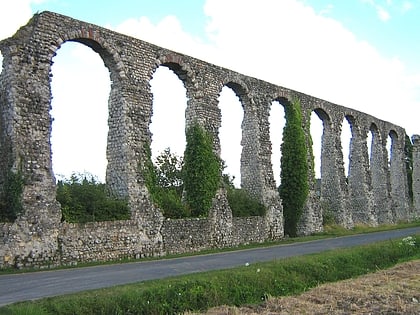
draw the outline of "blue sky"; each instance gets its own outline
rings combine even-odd
[[[380,50],[384,55],[389,57],[398,56],[403,59],[416,69],[420,69],[420,62],[418,56],[420,49],[420,41],[415,39],[420,32],[420,1],[388,0],[351,0],[347,1],[317,0],[304,0],[303,3],[313,8],[317,14],[337,20],[361,40],[365,40]],[[185,31],[206,40],[205,27],[209,17],[205,15],[203,8],[206,1],[200,0],[180,0],[176,1],[170,0],[130,0],[108,1],[58,0],[49,0],[31,4],[32,12],[47,10],[64,14],[82,20],[105,26],[110,25],[116,26],[129,18],[144,16],[148,17],[152,23],[156,24],[168,15],[176,16],[180,21]],[[239,5],[231,14],[240,14],[241,9]],[[264,6],[264,1],[261,1],[261,6]]]
[[[344,1],[312,0],[134,0],[107,1],[63,0],[0,0],[0,40],[11,35],[35,13],[44,10],[53,11],[102,26],[277,84],[368,113],[406,128],[408,134],[420,133],[418,121],[420,100],[420,18],[420,0],[348,0]],[[105,166],[106,126],[106,107],[109,82],[106,69],[100,59],[91,51],[82,45],[65,43],[55,56],[53,70],[53,115],[62,127],[53,128],[53,166],[56,174],[67,174],[71,171],[90,171],[103,179]],[[154,116],[151,128],[154,135],[155,151],[161,151],[168,145],[181,155],[184,144],[182,115],[178,126],[172,126],[179,131],[166,134],[157,125],[164,125],[168,101],[179,116],[185,106],[185,91],[171,72],[160,69],[151,85],[155,89]],[[221,122],[222,156],[231,165],[237,161],[240,147],[237,143],[240,136],[225,128]],[[230,125],[240,125],[241,107],[233,93],[228,90],[222,92],[220,106],[228,108],[222,113]],[[80,136],[87,133],[80,126],[88,124],[87,130],[96,130],[79,151],[80,156],[76,157],[70,143],[76,134],[68,132],[75,120],[79,120]],[[95,82],[98,95],[92,98],[89,90],[82,92],[87,83]],[[69,100],[70,90],[79,90],[79,100]],[[239,167],[233,166],[229,172],[239,178]],[[74,104],[88,101],[89,105],[76,110]],[[277,135],[281,132],[281,123],[272,128]],[[273,156],[273,165],[279,160],[279,153]],[[343,141],[343,152],[349,145]]]

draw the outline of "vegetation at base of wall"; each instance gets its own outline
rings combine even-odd
[[[203,311],[211,307],[222,305],[231,305],[240,306],[246,304],[259,304],[270,296],[281,296],[298,294],[323,283],[337,281],[354,277],[382,269],[391,267],[400,262],[416,259],[420,259],[420,235],[393,241],[388,241],[375,244],[346,249],[337,250],[264,263],[246,264],[242,267],[221,271],[209,272],[161,280],[145,282],[106,289],[90,291],[71,295],[49,298],[37,301],[21,303],[0,308],[5,313],[9,312],[13,314],[75,314],[176,314],[188,311]]]
[[[405,144],[404,148],[405,158],[405,162],[407,174],[408,190],[410,200],[413,202],[413,145],[408,135],[405,135]]]
[[[264,205],[254,198],[253,198],[243,189],[232,188],[234,189],[228,189],[227,193],[227,197],[229,205],[232,211],[232,215],[235,217],[264,216],[266,212],[266,209]]]
[[[213,140],[211,135],[202,127],[198,123],[194,123],[187,129],[186,136],[186,147],[184,155],[184,166],[183,173],[184,181],[185,201],[191,212],[191,216],[198,217],[207,216],[209,210],[212,204],[212,201],[221,182],[221,162],[219,158],[213,150]]]
[[[227,197],[230,209],[231,207],[233,217],[263,216],[266,212],[265,206],[260,202],[251,196],[246,190],[234,187],[233,180],[228,174],[222,174],[224,185],[227,191]]]
[[[3,190],[0,196],[0,222],[14,222],[23,209],[22,200],[22,196],[24,184],[24,179],[22,174],[19,170],[18,172],[9,171],[6,177],[6,179],[3,185]]]
[[[83,223],[95,221],[125,220],[130,219],[130,213],[127,201],[111,197],[107,193],[105,184],[97,182],[93,176],[88,174],[73,174],[70,179],[60,180],[57,184],[57,195],[56,199],[60,202],[62,213],[62,220],[68,222],[74,222]]]
[[[184,165],[183,158],[171,152],[169,147],[158,155],[153,163],[150,159],[145,172],[146,184],[152,197],[153,201],[162,211],[165,217],[175,219],[191,217],[192,215],[187,206],[183,200],[184,185],[183,168]],[[264,206],[257,200],[249,195],[245,190],[234,187],[232,178],[227,174],[223,174],[223,182],[227,191],[227,196],[230,207],[232,210],[233,216],[238,217],[261,216],[265,214],[266,210]]]
[[[155,163],[152,162],[150,153],[145,172],[146,185],[151,195],[153,202],[162,210],[163,214],[166,218],[183,218],[191,216],[191,214],[182,200],[182,196],[184,187],[183,182],[183,159],[170,151],[170,148],[167,148],[156,158]]]
[[[282,200],[284,219],[284,226],[285,234],[294,237],[297,235],[297,226],[303,212],[303,208],[305,204],[309,191],[308,178],[308,170],[307,153],[305,135],[302,125],[302,116],[300,106],[300,100],[294,99],[285,106],[286,124],[283,133],[283,141],[281,147],[282,156],[281,159],[281,184],[279,188],[279,193]]]

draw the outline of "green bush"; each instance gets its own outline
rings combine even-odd
[[[127,201],[110,197],[107,193],[105,184],[97,182],[92,175],[79,175],[73,174],[70,179],[62,180],[58,181],[57,186],[57,195],[56,199],[60,202],[61,206],[63,220],[69,222],[77,222],[82,223],[94,221],[126,220],[130,218],[130,214]]]

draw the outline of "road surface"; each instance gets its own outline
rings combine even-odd
[[[142,261],[129,263],[47,271],[5,275],[0,275],[0,306],[20,301],[33,300],[53,296],[60,295],[130,283],[213,270],[227,269],[257,262],[261,262],[301,255],[316,253],[328,250],[356,246],[420,233],[420,227],[334,238],[285,245],[281,245],[213,254],[152,261]]]

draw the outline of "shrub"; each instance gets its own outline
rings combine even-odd
[[[257,200],[249,195],[245,190],[241,189],[233,188],[227,189],[227,198],[234,217],[262,216],[266,213],[266,208]]]
[[[70,179],[57,181],[57,201],[61,203],[62,219],[68,222],[77,222],[81,223],[93,221],[125,220],[130,218],[130,214],[127,201],[111,197],[107,194],[105,184],[97,182],[92,175],[79,175],[73,174]]]
[[[223,174],[222,177],[223,183],[227,191],[227,197],[229,205],[232,211],[232,215],[235,217],[263,216],[266,212],[266,207],[253,197],[251,197],[247,191],[235,187],[233,183],[233,178],[227,174]]]

